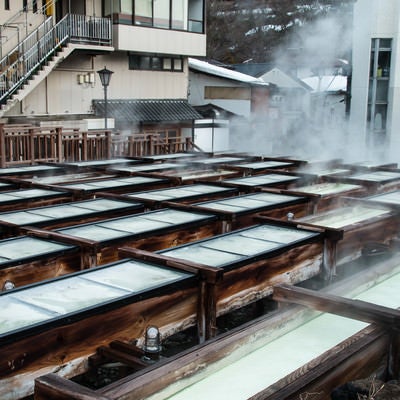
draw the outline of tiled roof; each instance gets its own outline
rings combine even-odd
[[[156,100],[131,100],[127,99],[117,100],[112,99],[107,101],[107,116],[118,121],[147,122],[178,121],[185,121],[197,119],[201,119],[203,117],[185,100],[170,99]],[[103,117],[105,113],[104,100],[93,100],[95,115]]]

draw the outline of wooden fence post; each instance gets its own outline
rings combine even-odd
[[[62,162],[64,161],[63,152],[63,142],[62,137],[63,133],[62,131],[62,127],[57,127],[55,130],[56,134],[57,146],[56,153],[57,151],[56,158],[57,160],[58,158],[58,162]]]
[[[5,142],[5,137],[4,124],[0,124],[0,166],[1,168],[5,168],[6,166],[6,161]]]
[[[80,160],[85,161],[87,161],[88,157],[88,132],[86,131],[82,133],[82,139],[81,156]]]
[[[154,155],[155,153],[154,149],[155,145],[153,138],[153,135],[149,135],[149,153],[150,155]]]
[[[31,165],[33,165],[35,161],[35,136],[35,130],[34,128],[30,128],[29,131],[29,143],[30,161]],[[25,155],[26,160],[28,160],[28,155]]]
[[[110,131],[106,131],[106,135],[107,141],[106,140],[107,145],[106,149],[107,159],[111,159],[113,155],[112,152],[112,132]]]

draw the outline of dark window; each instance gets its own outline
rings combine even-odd
[[[36,13],[38,10],[37,4],[37,0],[33,0],[32,3],[32,9],[33,13]]]
[[[387,115],[389,99],[389,88],[391,57],[391,47],[392,43],[391,39],[384,39],[374,38],[371,42],[370,75],[368,93],[368,101],[367,120],[369,125],[371,136],[375,143],[379,135],[379,141],[385,136],[386,132]]]
[[[10,10],[10,4],[9,0],[5,0],[4,2],[4,6],[5,10]]]
[[[152,57],[151,60],[151,69],[156,70],[161,70],[162,68],[162,59],[159,57]]]
[[[23,11],[28,11],[28,2],[27,0],[23,0]]]
[[[168,71],[183,72],[183,62],[182,58],[177,57],[161,56],[153,56],[145,55],[129,54],[128,60],[129,64],[129,69],[134,70],[149,70],[164,71]]]

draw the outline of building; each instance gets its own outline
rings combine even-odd
[[[352,93],[350,120],[352,134],[359,146],[365,143],[370,157],[385,157],[398,162],[400,144],[400,115],[396,111],[400,105],[400,82],[399,78],[400,64],[399,42],[400,34],[400,3],[396,0],[357,0],[354,5],[353,60],[351,93]]]
[[[271,105],[271,99],[275,92],[275,86],[265,82],[261,79],[201,60],[189,58],[189,102],[203,114],[208,120],[197,121],[195,129],[195,143],[205,149],[216,151],[225,150],[254,151],[259,143],[257,139],[267,142],[271,131],[267,128],[277,120],[276,108]],[[206,108],[213,110],[211,115],[205,113]],[[229,128],[227,123],[229,119]]]
[[[1,35],[2,44],[1,49],[0,97],[2,105],[0,115],[7,122],[37,121],[41,124],[59,123],[85,129],[105,127],[104,90],[97,72],[105,67],[114,73],[107,89],[107,115],[110,119],[108,128],[115,126],[129,132],[156,133],[165,137],[169,135],[179,136],[192,134],[192,121],[200,115],[187,103],[188,87],[188,56],[205,56],[206,46],[205,19],[205,0],[145,0],[141,1],[125,0],[15,0],[2,2],[0,11]]]

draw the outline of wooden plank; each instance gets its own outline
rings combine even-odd
[[[100,346],[97,350],[97,352],[108,359],[116,362],[120,362],[128,366],[136,369],[140,369],[148,366],[148,364],[143,361],[138,357],[134,355],[128,354],[123,351],[113,348],[105,346]]]
[[[294,303],[313,308],[320,311],[327,312],[369,323],[374,323],[387,326],[393,328],[398,328],[400,325],[400,311],[386,307],[358,300],[349,299],[338,296],[328,294],[284,284],[275,286],[273,292],[273,299],[277,301]]]
[[[287,307],[271,315],[246,324],[228,333],[211,340],[205,345],[197,346],[137,373],[133,376],[128,376],[98,391],[111,399],[142,399],[162,389],[183,377],[188,378],[196,374],[202,375],[202,372],[209,363],[218,361],[223,364],[230,363],[232,359],[225,361],[224,357],[234,354],[234,350],[250,344],[258,348],[300,325],[305,321],[315,316],[316,312],[310,309],[294,305]],[[368,342],[354,351],[350,357],[345,357],[350,353],[347,346],[353,344],[354,340],[338,345],[344,349],[340,356],[345,358],[339,359],[335,368],[327,371],[322,377],[318,372],[321,368],[326,358],[326,354],[315,360],[314,368],[310,364],[306,371],[302,368],[294,373],[290,380],[281,381],[279,387],[274,386],[274,391],[283,390],[292,381],[296,380],[295,385],[299,383],[298,374],[309,370],[311,375],[315,374],[317,384],[306,386],[300,386],[298,390],[307,389],[313,391],[328,388],[327,384],[336,385],[348,381],[344,378],[358,379],[360,372],[366,372],[370,368],[376,368],[380,361],[376,358],[382,357],[387,349],[387,340],[382,341],[381,330],[369,326],[362,337],[368,336],[372,329],[376,330],[378,337],[377,341]],[[379,265],[371,271],[364,271],[345,281],[337,283],[328,288],[329,292],[340,293],[359,291],[369,286],[369,282],[373,279],[378,282],[388,275],[392,275],[394,266],[398,269],[398,264],[393,260]],[[335,356],[339,352],[333,352],[330,356]],[[290,398],[298,400],[300,396]],[[275,399],[288,398],[282,396]],[[358,368],[354,368],[356,362]],[[303,383],[308,384],[305,379]]]
[[[119,340],[115,340],[109,344],[110,347],[117,350],[122,351],[130,355],[133,355],[137,357],[141,357],[145,354],[143,350],[139,347],[136,346],[136,345],[125,342]]]
[[[287,400],[310,399],[330,399],[330,394],[333,389],[343,383],[369,375],[376,371],[382,361],[386,352],[388,343],[388,338],[381,329],[370,326],[349,338],[293,372],[250,398],[247,400],[279,400],[283,399]]]
[[[51,399],[64,400],[110,400],[110,398],[99,394],[92,390],[79,385],[73,382],[63,378],[55,374],[49,374],[35,379],[35,400],[47,400]]]
[[[166,266],[193,273],[199,273],[207,282],[214,283],[222,279],[223,273],[223,269],[187,261],[184,262],[181,260],[171,257],[153,253],[145,250],[128,247],[119,248],[119,258],[137,258],[144,261],[159,263]]]

